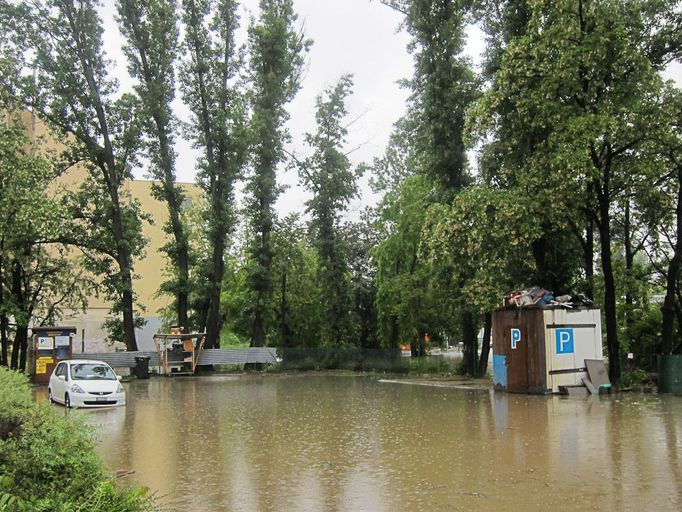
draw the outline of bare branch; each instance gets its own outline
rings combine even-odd
[[[398,0],[379,0],[381,4],[382,4],[406,16],[408,15],[408,9],[406,5],[402,1]]]

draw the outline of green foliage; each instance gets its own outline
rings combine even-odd
[[[63,308],[79,309],[84,307],[84,290],[87,280],[74,260],[69,258],[68,248],[57,242],[69,233],[74,220],[67,208],[48,193],[58,173],[57,167],[46,152],[41,152],[37,143],[26,137],[19,115],[7,112],[4,123],[0,126],[0,316],[2,320],[3,349],[0,361],[7,365],[5,341],[9,335],[8,318],[13,318],[16,332],[25,333],[30,323],[57,322]],[[20,364],[23,339],[15,340],[12,365]],[[15,104],[9,103],[4,108],[12,108]]]
[[[25,511],[40,512],[68,511],[97,512],[140,512],[154,509],[151,499],[142,489],[118,489],[105,469],[101,459],[94,452],[90,430],[79,417],[58,415],[48,404],[37,404],[33,402],[27,380],[23,375],[0,368],[0,506],[0,510],[21,512]]]
[[[645,370],[641,368],[637,368],[630,370],[626,368],[623,375],[622,381],[622,385],[625,387],[640,386],[648,383],[649,379]]]
[[[426,176],[417,175],[406,179],[400,188],[386,195],[382,203],[377,227],[383,239],[372,252],[377,269],[377,309],[379,325],[379,336],[383,346],[395,348],[401,343],[409,343],[426,332],[434,333],[448,330],[451,320],[451,304],[447,293],[449,281],[438,278],[442,269],[428,264],[419,251],[422,233],[428,210],[436,201],[438,190]]]
[[[451,267],[452,281],[459,284],[459,299],[465,303],[467,309],[481,315],[494,309],[500,302],[500,298],[512,287],[531,284],[515,281],[516,276],[532,275],[533,268],[530,250],[531,244],[541,233],[537,215],[533,215],[532,203],[513,190],[496,190],[481,186],[470,188],[458,194],[450,206],[435,205],[430,208],[424,231],[423,250],[433,262]]]
[[[250,295],[248,287],[248,267],[250,262],[231,256],[226,259],[226,267],[221,290],[221,312],[224,319],[223,331],[227,330],[241,340],[248,340],[250,336],[251,318],[249,314],[250,304]],[[226,340],[221,336],[221,345]]]
[[[325,370],[371,371],[377,371],[397,373],[408,373],[410,365],[409,360],[401,357],[399,352],[387,350],[365,349],[349,346],[342,347],[288,348],[281,352],[282,361],[279,365],[280,370],[298,370],[302,371]]]
[[[57,170],[48,160],[48,155],[40,154],[35,144],[26,137],[20,118],[11,114],[4,114],[8,117],[0,126],[0,228],[4,248],[15,250],[26,241],[55,239],[63,230],[62,226],[66,218],[66,213],[61,205],[47,196],[46,189],[57,175]]]
[[[224,325],[221,335],[221,341],[220,348],[246,348],[250,345],[248,341],[242,341],[238,335],[230,331],[227,331]]]
[[[439,356],[425,356],[427,357],[410,358],[409,371],[414,374],[423,375],[438,375],[451,376],[465,373],[461,360],[452,360],[448,358]]]
[[[411,0],[405,8],[405,25],[412,39],[408,48],[414,55],[415,69],[413,78],[405,84],[413,91],[410,108],[415,123],[414,138],[411,142],[418,170],[425,173],[442,185],[445,193],[450,194],[469,184],[471,180],[469,173],[464,137],[465,118],[468,107],[478,96],[479,83],[468,59],[462,56],[466,40],[465,25],[471,2],[461,1]]]
[[[672,108],[666,86],[659,73],[662,66],[680,53],[679,16],[670,14],[676,9],[675,2],[663,0],[603,1],[578,2],[563,0],[528,2],[531,8],[527,26],[508,41],[490,89],[474,109],[470,125],[481,135],[496,140],[490,154],[496,155],[491,183],[520,190],[528,197],[535,197],[551,207],[546,209],[545,220],[551,231],[573,231],[583,246],[586,278],[591,276],[594,255],[588,241],[594,224],[598,229],[604,309],[611,377],[615,383],[619,377],[619,345],[616,304],[618,296],[612,258],[612,235],[617,218],[623,213],[617,207],[632,190],[649,187],[668,171],[654,141],[664,140],[670,131]],[[567,215],[577,211],[583,215]]]
[[[274,253],[273,266],[275,287],[273,297],[274,310],[273,319],[268,335],[269,343],[286,347],[295,346],[319,346],[322,341],[321,334],[325,320],[321,300],[321,284],[318,279],[320,263],[318,255],[314,249],[305,228],[296,215],[290,215],[279,221],[273,234],[273,243]]]
[[[294,214],[278,222],[272,236],[272,243],[274,251],[272,267],[274,288],[272,306],[264,311],[267,316],[266,340],[269,346],[317,346],[320,342],[320,332],[323,318],[320,300],[320,286],[317,279],[318,271],[318,257],[307,236],[305,227]],[[238,254],[228,258],[223,287],[221,302],[222,314],[225,319],[225,326],[242,340],[250,339],[252,333],[253,321],[252,293],[249,279],[253,262],[248,258],[248,254]]]
[[[249,197],[248,202],[252,234],[250,238],[249,252],[252,262],[249,287],[252,291],[253,317],[252,346],[262,346],[265,342],[269,313],[273,308],[273,277],[272,264],[273,258],[272,233],[275,221],[274,203],[279,193],[276,176],[277,167],[284,157],[283,144],[287,137],[285,124],[289,116],[284,107],[293,99],[299,88],[305,53],[310,44],[294,27],[297,17],[294,10],[292,0],[260,0],[260,18],[249,27],[250,70],[252,118],[251,122],[253,171],[248,184]]]
[[[379,242],[379,237],[373,225],[374,219],[370,209],[366,209],[359,222],[347,223],[343,228],[343,237],[348,248],[348,265],[350,273],[350,288],[352,304],[353,320],[352,326],[357,333],[354,337],[358,346],[365,348],[379,348],[379,341],[377,331],[378,324],[377,320],[376,299],[377,292],[376,279],[376,268],[373,263],[372,256],[372,250]]]
[[[660,305],[656,304],[645,304],[631,312],[632,318],[628,326],[628,330],[624,339],[623,353],[633,353],[635,367],[648,372],[657,372],[657,356],[663,353],[662,349],[661,334],[661,327],[662,317]]]
[[[306,203],[307,210],[312,216],[310,227],[318,256],[318,280],[320,284],[320,301],[326,321],[322,325],[319,333],[320,343],[326,346],[338,346],[353,342],[349,275],[347,265],[347,248],[339,232],[339,219],[351,199],[357,194],[356,173],[351,168],[350,161],[342,149],[346,142],[347,128],[342,124],[346,115],[345,101],[351,91],[352,81],[350,74],[342,77],[336,85],[317,98],[316,105],[317,133],[306,135],[306,141],[313,151],[313,155],[299,163],[299,174],[304,185],[313,195]]]

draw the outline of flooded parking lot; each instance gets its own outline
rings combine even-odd
[[[265,376],[226,376],[140,380],[126,384],[128,405],[124,408],[77,412],[100,426],[98,448],[112,470],[135,470],[126,480],[154,489],[167,510],[190,511],[344,511],[613,510],[682,510],[682,397],[634,394],[584,399],[503,394],[485,390],[472,390],[378,382],[374,378],[331,376]]]

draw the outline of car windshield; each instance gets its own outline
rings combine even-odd
[[[116,380],[116,376],[111,368],[107,365],[92,363],[83,363],[79,364],[75,364],[71,365],[71,375],[73,380]]]

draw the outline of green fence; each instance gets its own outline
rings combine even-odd
[[[338,370],[361,371],[373,371],[399,373],[455,373],[457,364],[453,361],[447,360],[443,357],[429,356],[418,358],[403,357],[399,351],[376,349],[366,349],[355,347],[341,347],[337,348],[278,348],[277,352],[281,360],[279,367],[284,370]]]

